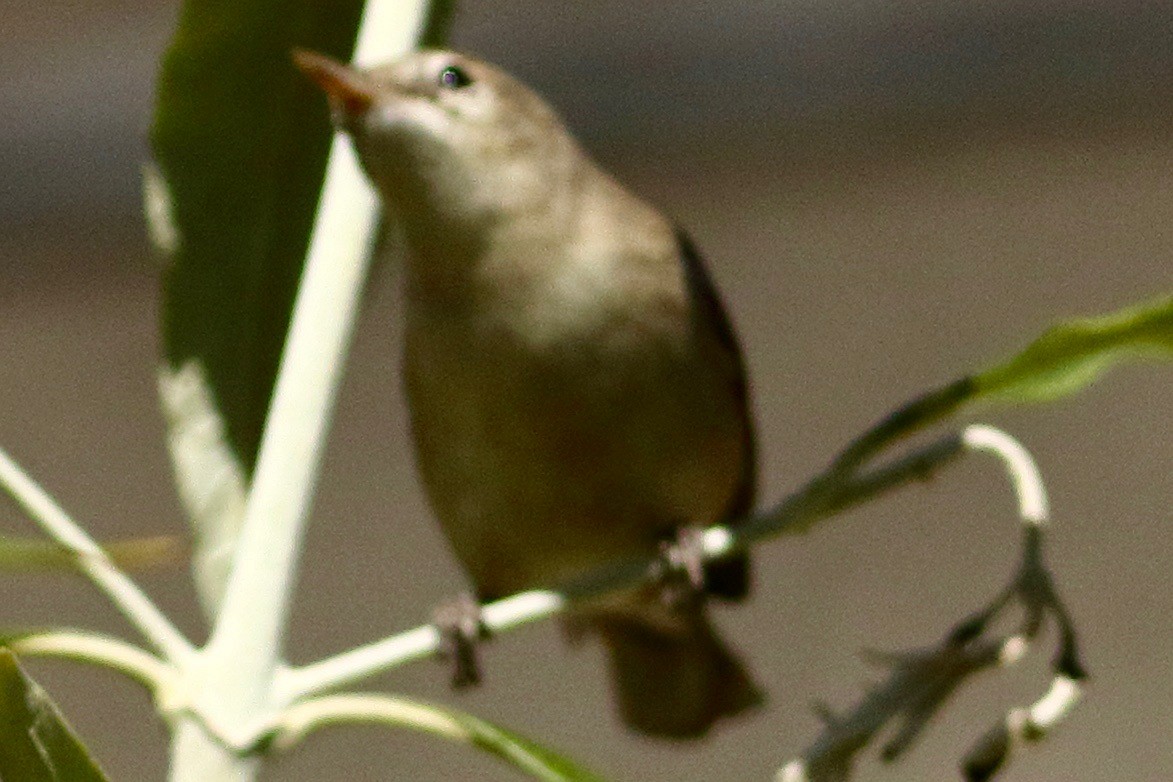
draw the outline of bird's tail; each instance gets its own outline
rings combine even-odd
[[[608,649],[613,679],[623,720],[634,729],[650,735],[673,738],[688,738],[703,735],[719,718],[736,714],[761,703],[762,694],[742,664],[715,633],[700,605],[676,613],[674,627],[668,628],[632,617],[599,618],[592,621]]]

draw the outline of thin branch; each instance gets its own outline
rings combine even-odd
[[[277,701],[291,703],[308,696],[345,686],[407,663],[435,656],[440,648],[440,637],[434,625],[424,625],[377,642],[365,645],[300,668],[285,668],[280,671],[276,683]],[[518,594],[484,606],[481,617],[487,631],[494,635],[559,614],[564,610],[567,601],[563,596],[551,591],[537,590]]]
[[[4,645],[21,656],[65,659],[106,667],[128,676],[159,695],[161,701],[167,701],[166,693],[173,691],[177,673],[174,667],[158,657],[132,644],[114,637],[83,630],[65,629],[31,632],[5,641]]]
[[[4,451],[0,448],[0,483],[32,519],[54,540],[77,555],[79,568],[108,596],[118,609],[155,648],[171,663],[181,667],[194,653],[192,645],[130,578],[119,569],[89,535],[55,502],[51,496],[17,465]]]
[[[1045,488],[1033,458],[1020,443],[1002,431],[986,426],[969,426],[958,439],[969,451],[991,453],[1004,463],[1014,488],[1024,533],[1021,565],[1011,581],[987,606],[953,628],[939,645],[928,649],[882,656],[893,671],[885,682],[873,688],[848,714],[840,716],[823,709],[825,729],[800,759],[790,761],[777,773],[777,782],[842,782],[850,777],[855,757],[887,724],[900,717],[902,724],[880,753],[885,761],[902,755],[961,684],[982,670],[1013,664],[1023,657],[1049,616],[1059,626],[1059,650],[1052,664],[1055,674],[1050,692],[1029,708],[1010,709],[1005,719],[979,739],[966,755],[963,766],[967,779],[976,782],[989,779],[1003,766],[1011,748],[1025,740],[1040,737],[1071,710],[1081,693],[1077,682],[1086,675],[1079,658],[1074,627],[1056,591],[1042,557],[1043,525],[1049,518]],[[1003,636],[990,638],[983,635],[1012,602],[1020,604],[1024,612],[1016,630]]]
[[[1014,748],[1024,743],[1039,741],[1047,736],[1051,728],[1063,719],[1080,700],[1083,691],[1079,681],[1059,674],[1053,680],[1051,686],[1045,695],[1029,707],[1010,710],[1005,719],[980,738],[966,755],[962,765],[965,777],[970,782],[983,782],[993,777],[1005,764]]]
[[[551,782],[567,780],[586,782],[599,779],[595,775],[548,750],[516,735],[470,715],[450,709],[383,694],[361,693],[347,693],[311,699],[295,705],[284,712],[274,734],[273,747],[279,750],[288,749],[316,729],[333,725],[353,723],[369,723],[395,728],[408,728],[464,743],[492,754],[519,770],[539,779]]]
[[[856,753],[865,747],[883,727],[898,715],[904,715],[904,726],[885,749],[885,759],[892,759],[909,746],[936,711],[956,689],[962,680],[982,670],[1013,661],[1013,656],[1003,656],[1003,642],[979,639],[964,645],[945,644],[941,647],[897,654],[883,655],[883,661],[893,669],[889,679],[874,688],[846,715],[838,715],[825,706],[820,709],[820,716],[825,726],[821,735],[804,754],[802,759],[790,761],[777,773],[776,782],[842,782],[850,777]]]
[[[1055,678],[1046,694],[1027,709],[1022,719],[1017,721],[1023,726],[1020,732],[1023,737],[1032,740],[1036,740],[1062,720],[1080,700],[1082,688],[1079,681],[1066,676],[1060,675]]]
[[[881,467],[853,475],[841,473],[838,461],[824,473],[784,500],[772,510],[736,525],[736,537],[743,545],[761,538],[782,534],[799,534],[807,532],[814,523],[910,482],[928,480],[934,473],[963,454],[963,444],[958,436],[950,435]]]
[[[971,378],[965,377],[948,385],[922,395],[894,411],[848,445],[833,462],[831,469],[832,474],[842,474],[852,472],[893,443],[944,419],[973,397],[975,392],[975,381]]]
[[[235,562],[206,652],[206,698],[219,706],[222,720],[245,732],[270,710],[273,678],[278,668],[304,527],[316,484],[320,456],[331,416],[368,265],[379,212],[376,196],[362,175],[348,138],[337,135],[328,160],[326,178],[259,452],[245,517],[235,555]],[[411,51],[430,13],[428,0],[372,0],[366,7],[356,43],[355,61],[364,65]]]
[[[969,450],[993,454],[1001,460],[1010,476],[1019,506],[1019,517],[1025,524],[1044,525],[1049,520],[1049,505],[1046,490],[1038,467],[1030,453],[1015,439],[1001,430],[985,425],[970,425],[963,433],[964,444]]]
[[[770,510],[728,527],[720,526],[707,529],[701,539],[705,560],[721,558],[762,538],[804,531],[819,519],[903,485],[924,479],[963,453],[959,438],[950,436],[887,465],[854,478],[827,472]],[[278,676],[278,700],[288,702],[357,682],[384,671],[438,653],[440,637],[433,626],[428,625],[298,668],[283,669]],[[555,591],[534,590],[483,606],[483,619],[487,630],[493,635],[561,613],[569,603],[602,594],[646,580],[661,564],[658,559],[638,558],[613,562]]]
[[[406,726],[451,739],[467,740],[468,734],[457,721],[448,718],[435,707],[395,696],[369,693],[356,693],[325,696],[305,701],[286,709],[274,734],[273,747],[278,750],[286,750],[299,743],[311,732],[326,726],[348,723],[375,723],[398,727]]]

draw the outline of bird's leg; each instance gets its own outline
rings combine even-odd
[[[439,634],[441,643],[438,657],[452,662],[452,687],[463,688],[478,684],[482,680],[477,652],[477,644],[489,636],[483,621],[479,603],[471,593],[465,593],[454,600],[441,604],[433,613],[433,623]]]
[[[663,601],[670,606],[682,606],[703,600],[706,586],[702,528],[694,525],[686,525],[676,528],[673,539],[661,543],[660,562],[657,572],[657,580]]]

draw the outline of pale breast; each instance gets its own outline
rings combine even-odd
[[[742,400],[735,399],[728,355],[698,313],[678,258],[612,255],[550,270],[509,263],[487,271],[493,286],[476,307],[431,307],[426,300],[410,300],[405,369],[419,466],[427,491],[455,551],[484,595],[495,596],[538,585],[554,586],[586,568],[620,557],[653,550],[659,537],[679,523],[717,521],[742,476],[746,433]]]

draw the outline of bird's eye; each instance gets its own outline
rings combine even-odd
[[[456,66],[448,66],[442,70],[439,76],[439,82],[442,87],[453,90],[462,88],[472,84],[472,80],[464,70]]]

